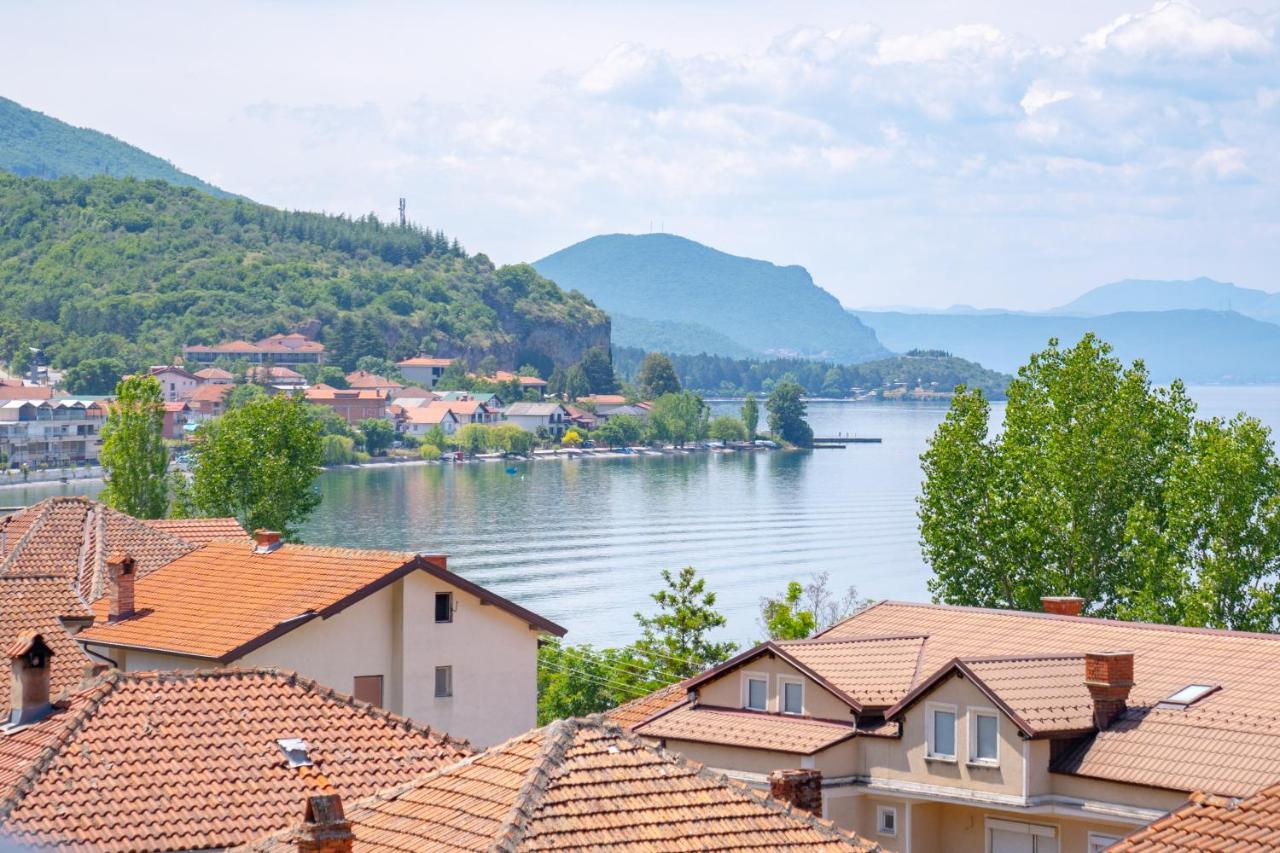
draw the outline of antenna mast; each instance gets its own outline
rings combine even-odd
[[[407,228],[406,219],[406,199],[403,197],[399,197],[399,225],[401,229]]]

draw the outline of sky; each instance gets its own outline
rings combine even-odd
[[[399,197],[406,197],[410,217],[504,263],[531,261],[595,234],[665,230],[738,254],[804,266],[846,305],[989,306],[1031,310],[1056,306],[1094,286],[1125,278],[1212,278],[1280,292],[1280,0],[1146,4],[1138,0],[919,2],[685,2],[347,3],[331,2],[37,3],[0,1],[0,94],[60,119],[113,134],[225,189],[280,207],[394,218]]]

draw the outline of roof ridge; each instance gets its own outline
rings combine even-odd
[[[818,635],[806,639],[773,641],[782,647],[860,642],[880,642],[896,640],[907,640],[914,639],[927,640],[930,635],[926,633],[913,633],[911,634],[896,634],[874,635],[862,637],[836,637],[825,639]]]
[[[47,498],[27,507],[21,514],[24,515],[42,504],[46,504],[39,511],[34,521],[29,525],[27,530],[18,540],[9,547],[8,552],[0,562],[0,573],[7,573],[8,568],[16,561],[16,557],[22,552],[38,530],[46,524],[55,498]],[[5,518],[12,518],[12,515]]]
[[[91,699],[68,720],[66,726],[55,740],[42,749],[0,802],[0,821],[6,821],[12,812],[32,789],[38,779],[56,758],[71,742],[106,698],[116,692],[124,674],[116,670],[109,670],[79,692],[84,693],[100,689],[99,694]]]
[[[519,790],[507,815],[496,833],[496,839],[488,849],[497,853],[516,853],[528,828],[528,821],[539,806],[556,771],[561,765],[568,749],[575,739],[579,726],[578,721],[571,718],[554,721],[544,729],[542,750],[526,774],[525,781]]]
[[[1086,657],[1086,653],[1075,653],[1032,654],[1026,655],[1004,655],[969,657],[960,657],[952,659],[968,664],[976,664],[1006,662],[1051,661],[1062,660],[1081,660]]]

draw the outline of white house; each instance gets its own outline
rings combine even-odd
[[[453,435],[457,430],[461,422],[448,403],[434,401],[422,406],[404,408],[402,420],[404,434],[420,437],[428,434],[437,426],[447,435]]]
[[[136,580],[133,557],[121,551],[108,557],[108,593],[94,604],[95,624],[75,636],[90,653],[108,659],[125,671],[267,666],[290,669],[330,687],[481,745],[498,743],[532,727],[536,723],[538,641],[543,635],[564,636],[564,628],[449,571],[444,556],[284,544],[276,533],[258,531],[255,543],[218,541],[191,552]]]
[[[154,377],[160,382],[164,401],[171,402],[187,399],[204,380],[182,367],[169,365],[153,366],[148,369],[147,374]]]
[[[516,402],[504,409],[505,420],[533,433],[540,427],[544,428],[553,435],[562,436],[570,423],[570,414],[562,403],[551,402]]]
[[[437,382],[452,362],[449,358],[415,357],[398,362],[397,366],[402,376],[411,383],[433,391]]]

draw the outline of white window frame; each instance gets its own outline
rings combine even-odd
[[[953,749],[958,752],[958,738],[959,718],[957,705],[952,704],[933,702],[927,702],[925,706],[926,758],[932,761],[956,763],[957,759],[957,754],[947,755],[936,753],[934,749],[935,737],[935,711],[950,712],[953,716]]]
[[[999,735],[1000,715],[998,711],[993,708],[981,707],[969,707],[966,714],[968,723],[968,764],[985,767],[999,766],[1000,761],[1000,739]],[[977,756],[978,740],[978,721],[979,717],[990,717],[996,720],[996,736],[995,740],[996,752],[995,756],[991,758]]]
[[[897,807],[885,805],[876,805],[876,832],[880,835],[890,837],[897,837],[898,815]],[[885,815],[891,815],[893,823],[892,828],[886,828],[884,821]]]
[[[741,687],[742,695],[741,703],[743,709],[768,712],[770,705],[770,680],[768,672],[750,671],[744,671],[742,675]],[[750,706],[750,684],[751,680],[763,681],[765,685],[765,699],[764,708],[754,708]]]
[[[990,853],[992,846],[992,830],[1001,830],[1007,832],[1054,839],[1061,853],[1061,844],[1057,826],[1036,824],[986,817],[984,826],[985,838],[985,845],[984,849]]]
[[[803,678],[779,675],[777,679],[778,687],[778,709],[779,713],[796,716],[804,715],[806,711],[805,682]],[[786,698],[785,689],[788,684],[795,684],[800,686],[801,695],[800,710],[794,712],[786,710]]]
[[[1113,835],[1104,833],[1089,832],[1088,836],[1087,847],[1088,853],[1100,853],[1121,840],[1122,836]]]

